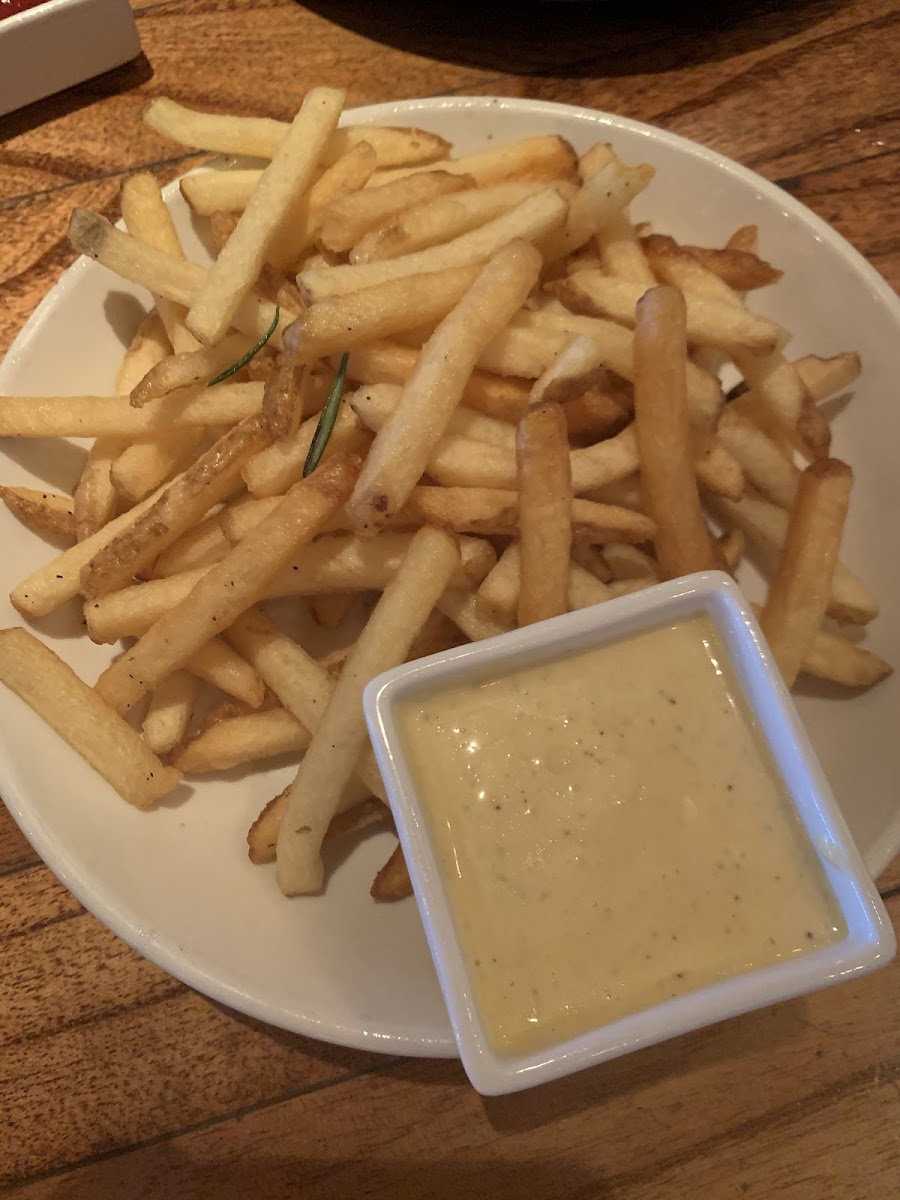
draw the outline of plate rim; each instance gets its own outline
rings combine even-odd
[[[322,1019],[314,1015],[272,1011],[272,1005],[211,975],[180,951],[176,940],[161,941],[124,912],[72,863],[70,856],[23,794],[13,762],[4,763],[3,797],[10,814],[43,863],[92,915],[124,942],[184,984],[238,1012],[293,1033],[354,1049],[413,1057],[459,1057],[449,1024],[444,1036],[387,1034],[352,1026],[323,1025]],[[730,157],[666,129],[598,109],[546,100],[495,96],[442,95],[362,105],[343,111],[340,124],[372,124],[439,111],[488,111],[500,109],[564,118],[613,130],[626,130],[656,143],[661,140],[687,155],[726,171],[798,219],[841,256],[845,264],[863,280],[900,327],[900,299],[880,273],[846,238],[790,193]],[[28,354],[31,342],[59,301],[94,264],[82,256],[67,267],[43,296],[12,341],[0,364],[0,391],[5,391],[7,378]],[[863,854],[867,869],[876,878],[900,850],[900,813]],[[182,174],[162,189],[167,200],[177,191]]]

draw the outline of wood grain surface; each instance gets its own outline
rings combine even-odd
[[[896,1200],[900,1180],[900,967],[692,1035],[531,1093],[491,1101],[476,1096],[456,1063],[400,1060],[336,1048],[267,1028],[205,1000],[132,952],[88,915],[42,864],[0,809],[0,1192],[31,1200],[106,1197],[494,1197],[602,1197],[611,1200],[680,1200],[693,1197],[805,1200]],[[586,104],[655,123],[732,155],[787,189],[836,226],[896,287],[900,282],[900,94],[897,79],[900,15],[893,0],[658,6],[647,11],[611,4],[481,5],[270,0],[135,0],[143,59],[0,120],[0,352],[73,256],[64,237],[69,210],[82,204],[115,216],[122,179],[142,168],[169,180],[196,160],[142,126],[138,117],[149,96],[165,94],[201,107],[289,117],[309,85],[328,81],[347,88],[349,104],[446,93],[503,94]],[[895,924],[900,916],[900,864],[879,881]]]

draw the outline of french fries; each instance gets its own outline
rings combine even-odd
[[[0,436],[94,438],[71,498],[32,487],[0,487],[0,500],[27,527],[66,546],[12,590],[11,602],[26,618],[43,617],[80,595],[87,634],[100,645],[137,637],[91,688],[24,630],[0,631],[0,675],[135,806],[150,807],[182,778],[304,754],[294,785],[268,803],[247,834],[250,861],[275,864],[278,886],[290,896],[322,888],[322,841],[385,824],[385,790],[362,722],[361,691],[384,668],[642,589],[685,572],[719,566],[741,577],[745,552],[772,580],[759,619],[789,685],[802,673],[851,689],[874,686],[892,670],[878,655],[822,625],[825,617],[864,626],[879,612],[874,595],[838,558],[852,475],[830,456],[830,416],[861,371],[857,354],[793,357],[787,330],[756,309],[755,290],[777,283],[781,272],[762,258],[756,227],[739,228],[722,248],[687,245],[632,221],[629,202],[653,180],[652,165],[622,163],[612,146],[598,142],[578,157],[565,140],[547,134],[459,158],[439,136],[414,128],[338,127],[343,93],[313,88],[293,121],[195,112],[161,97],[144,114],[151,129],[187,147],[267,160],[262,170],[225,165],[188,174],[180,189],[219,252],[210,268],[187,261],[156,181],[139,173],[123,186],[124,231],[97,214],[76,208],[68,230],[73,247],[152,295],[153,306],[126,350],[114,395],[0,397]],[[277,622],[284,597],[349,644],[320,659]],[[346,384],[319,465],[304,479],[326,398],[346,354]],[[370,887],[379,901],[410,895],[409,874],[398,846]],[[150,695],[141,735],[119,716]],[[725,405],[719,372],[740,374],[742,393]]]
[[[341,793],[362,753],[367,737],[361,702],[363,687],[375,674],[403,661],[414,637],[449,582],[460,558],[454,537],[424,526],[416,535],[396,576],[385,590],[346,663],[293,784],[277,841],[276,878],[286,896],[318,891],[322,887],[324,872],[320,850],[328,825],[338,809]]]
[[[837,460],[828,459],[816,462],[802,473],[778,564],[766,602],[760,614],[760,623],[787,686],[792,686],[820,627],[827,608],[849,503],[853,474],[847,465]]]
[[[140,809],[149,809],[178,783],[181,777],[179,770],[163,764],[135,731],[43,643],[20,627],[0,631],[0,681],[17,694],[53,728],[131,804]]]
[[[635,426],[641,473],[642,490],[646,506],[656,524],[655,545],[662,573],[667,578],[716,567],[718,563],[700,504],[693,464],[686,391],[686,366],[685,303],[679,291],[663,286],[648,291],[638,303],[635,338]]]
[[[572,531],[572,480],[565,418],[559,405],[545,400],[529,407],[520,420],[517,436],[520,554],[517,618],[519,627],[566,612]]]

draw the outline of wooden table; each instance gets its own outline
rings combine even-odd
[[[862,981],[732,1022],[517,1098],[483,1101],[471,1090],[457,1064],[382,1057],[323,1045],[261,1026],[199,997],[132,952],[83,911],[39,861],[4,813],[0,827],[0,1190],[28,1200],[97,1197],[593,1197],[658,1200],[698,1196],[798,1200],[890,1200],[900,1188],[900,965]],[[503,94],[575,102],[650,121],[732,155],[791,191],[839,228],[895,286],[900,282],[900,105],[895,62],[900,16],[890,0],[706,6],[700,14],[674,5],[672,18],[627,19],[613,6],[583,4],[518,5],[489,19],[456,5],[320,1],[304,8],[287,0],[135,0],[145,59],[0,121],[1,351],[73,255],[64,237],[69,210],[82,204],[116,216],[119,186],[130,173],[148,168],[170,179],[194,160],[140,125],[139,114],[150,95],[166,94],[190,104],[288,118],[308,85],[328,81],[347,88],[349,104],[445,93]],[[880,881],[892,915],[900,918],[900,867]]]

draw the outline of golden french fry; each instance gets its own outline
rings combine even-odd
[[[358,460],[351,456],[337,457],[294,486],[271,516],[257,529],[252,545],[246,541],[233,546],[226,558],[213,566],[199,579],[187,598],[153,625],[149,631],[97,680],[96,688],[118,711],[125,712],[214,635],[223,632],[239,615],[262,596],[268,584],[291,559],[298,547],[309,541],[346,498],[358,471]]]
[[[755,252],[728,245],[722,249],[687,245],[683,248],[693,255],[705,267],[716,275],[735,291],[742,292],[768,286],[777,282],[782,278],[783,272],[775,268],[760,258]]]
[[[484,618],[502,623],[514,617],[517,611],[519,592],[520,560],[519,544],[512,543],[498,561],[495,567],[486,577],[475,595],[476,606]],[[610,598],[610,589],[589,572],[572,562],[569,567],[569,575],[567,591],[567,608],[572,609],[587,607]]]
[[[222,529],[223,515],[221,511],[202,521],[184,534],[157,558],[152,569],[152,576],[156,579],[210,566],[222,559],[232,546]]]
[[[730,574],[734,575],[746,549],[746,536],[741,529],[731,529],[717,539],[717,547],[725,568]]]
[[[736,502],[717,496],[711,506],[731,526],[741,529],[769,566],[774,566],[782,552],[786,537],[788,524],[788,514],[780,507],[755,496],[746,495]],[[867,624],[879,614],[879,604],[869,588],[844,563],[838,562],[833,575],[831,596],[827,606],[827,614],[839,621],[859,625]]]
[[[285,709],[273,709],[220,721],[185,743],[172,757],[172,764],[184,774],[198,774],[227,770],[246,763],[305,750],[311,740],[308,731]]]
[[[572,530],[572,479],[565,418],[560,406],[550,401],[542,401],[526,409],[518,426],[516,447],[519,503],[520,562],[519,567],[520,582],[517,609],[517,623],[521,626],[562,614],[566,611]]]
[[[461,403],[467,407],[502,420],[515,424],[529,401],[529,387],[524,381],[502,377],[475,369],[463,389]],[[347,370],[349,378],[368,385],[384,383],[403,384],[408,380],[415,367],[418,355],[416,349],[391,342],[376,342],[352,348]]]
[[[562,225],[568,206],[554,187],[549,187],[526,199],[512,209],[484,225],[441,245],[400,257],[376,263],[340,265],[315,271],[305,270],[298,276],[301,292],[308,303],[353,292],[388,281],[449,268],[485,263],[509,243],[518,239],[534,242]]]
[[[75,249],[107,267],[123,278],[147,288],[155,294],[187,307],[191,306],[195,298],[208,283],[208,273],[203,267],[162,251],[121,231],[100,215],[77,207],[71,216],[68,233],[69,239]],[[275,305],[270,301],[247,294],[233,315],[233,326],[257,341],[271,329],[276,316]],[[280,348],[282,331],[296,316],[296,312],[284,307],[270,339],[273,348]]]
[[[251,709],[259,709],[265,700],[265,684],[256,672],[233,648],[218,637],[212,637],[185,661],[185,668],[198,678],[210,684]]]
[[[617,580],[628,580],[638,578],[649,578],[655,581],[660,579],[659,565],[653,557],[637,546],[611,543],[604,548],[603,554],[612,576]]]
[[[515,445],[515,428],[506,422],[459,406],[453,410],[445,430],[450,434],[482,441],[513,452]],[[403,388],[394,385],[384,384],[361,389],[350,397],[350,404],[353,410],[368,428],[377,433],[386,425],[397,409],[403,397]]]
[[[507,212],[523,200],[537,193],[545,185],[535,182],[509,182],[485,188],[470,187],[455,194],[445,195],[410,207],[382,225],[367,232],[352,249],[350,255],[351,263],[377,262],[413,253],[450,240],[479,227]]]
[[[587,542],[574,541],[572,547],[572,561],[602,583],[607,584],[615,578],[604,553],[597,546]]]
[[[300,479],[318,422],[318,416],[314,416],[303,422],[295,433],[274,442],[251,457],[242,470],[242,477],[250,493],[257,497],[279,496]],[[369,443],[370,438],[349,405],[343,404],[340,409],[322,461],[326,462],[337,453],[362,452]]]
[[[0,498],[10,512],[27,527],[42,535],[48,535],[74,541],[76,534],[76,521],[73,502],[71,497],[29,488],[1,486]]]
[[[337,810],[342,792],[366,744],[367,737],[361,702],[364,685],[378,673],[402,662],[418,629],[422,626],[459,565],[459,551],[454,537],[426,526],[416,534],[401,567],[380,598],[345,665],[292,786],[277,845],[276,874],[279,886],[287,896],[316,891],[322,887],[324,870],[319,850],[329,824]]]
[[[167,754],[184,739],[192,715],[200,681],[188,671],[178,670],[160,683],[153,693],[142,727],[144,740],[153,752],[161,756]]]
[[[748,480],[768,499],[785,508],[790,508],[794,501],[800,472],[764,430],[731,405],[722,412],[717,429],[718,439],[738,460]]]
[[[312,733],[316,730],[327,705],[333,685],[326,671],[305,651],[282,632],[261,608],[254,606],[238,618],[227,632],[227,638],[256,670],[287,711]],[[386,795],[373,754],[362,755],[355,768],[368,793],[386,801]]]
[[[404,387],[398,406],[377,435],[346,508],[361,529],[375,529],[400,508],[427,467],[431,451],[443,434],[483,347],[492,339],[524,301],[537,278],[541,263],[539,253],[524,241],[514,241],[494,255],[421,352],[414,373]]]
[[[604,365],[604,356],[599,345],[589,337],[575,335],[555,360],[536,381],[531,392],[531,403],[547,400],[562,404],[569,435],[590,436],[594,442],[620,432],[633,413],[633,393],[630,385]]]
[[[332,202],[322,214],[316,237],[319,248],[331,252],[347,252],[368,232],[413,206],[472,187],[475,183],[470,177],[437,170],[426,171],[376,186],[366,188]]]
[[[783,329],[774,322],[744,309],[719,302],[709,297],[685,293],[686,335],[689,344],[722,348],[743,346],[758,352],[772,350],[783,335]],[[572,311],[595,317],[608,317],[628,325],[634,325],[637,303],[648,288],[646,283],[611,277],[594,270],[583,270],[547,286]]]
[[[210,216],[217,213],[239,213],[243,211],[256,188],[262,173],[262,169],[216,169],[202,168],[183,177],[179,185],[181,193],[192,209],[201,216]]]
[[[414,894],[406,863],[401,846],[398,844],[384,865],[377,873],[370,890],[370,894],[374,900],[385,902],[404,899]]]
[[[743,494],[745,481],[741,463],[725,446],[719,438],[713,435],[695,438],[694,466],[698,481],[712,494],[725,496],[732,499],[738,499]]]
[[[148,809],[176,786],[181,777],[180,772],[163,764],[136,732],[119,716],[51,650],[23,628],[0,630],[0,681],[21,698],[37,713],[129,803],[140,809]]]
[[[327,628],[335,628],[341,625],[350,611],[356,599],[356,593],[346,591],[345,592],[327,593],[313,597],[310,602],[310,612],[316,622],[320,625]]]
[[[124,180],[120,197],[123,219],[129,234],[167,254],[183,258],[183,250],[170,212],[163,197],[159,183],[148,173],[140,172]],[[164,297],[154,295],[154,303],[171,345],[176,352],[187,352],[198,345],[184,325],[185,309]]]
[[[687,295],[705,296],[737,309],[743,307],[740,297],[716,274],[690,252],[667,235],[652,234],[642,239],[642,246],[657,280],[680,290]]]
[[[893,669],[888,663],[876,655],[837,633],[820,629],[815,633],[812,643],[804,655],[801,667],[803,673],[851,688],[871,687],[891,674]]]
[[[277,148],[228,241],[211,267],[202,286],[193,299],[186,317],[187,327],[202,343],[216,343],[228,329],[242,300],[251,289],[261,269],[269,245],[294,202],[309,186],[322,149],[336,126],[344,99],[343,91],[329,88],[314,88],[306,96],[297,115]]]
[[[216,425],[230,424],[248,417],[259,409],[262,399],[262,387],[254,382],[190,391],[184,396],[167,397],[153,402],[140,409],[132,408],[126,397],[78,396],[36,397],[0,396],[0,437],[64,437],[165,438],[171,431]]]
[[[514,628],[514,622],[507,618],[502,618],[488,612],[484,607],[479,605],[476,592],[471,589],[458,589],[448,588],[437,601],[436,608],[450,619],[471,642],[499,635]]]
[[[546,262],[554,262],[577,250],[588,242],[612,219],[624,210],[635,196],[648,186],[654,175],[654,169],[646,164],[630,167],[614,159],[586,178],[572,199],[564,228],[546,236],[540,243]]]
[[[760,614],[760,623],[787,686],[792,687],[825,616],[848,509],[853,477],[850,468],[839,460],[825,459],[818,461],[801,473],[795,502],[790,513],[784,542],[766,602]]]
[[[635,430],[640,462],[642,492],[647,512],[657,525],[654,541],[661,572],[667,578],[717,567],[718,561],[700,505],[692,453],[685,380],[687,355],[684,299],[676,289],[663,286],[651,290],[639,301],[635,332]]]
[[[204,347],[163,358],[152,366],[129,393],[131,405],[139,409],[149,401],[161,397],[182,388],[195,387],[208,382],[242,357],[253,344],[245,334],[235,333],[226,337],[216,346]]]
[[[336,535],[320,538],[300,550],[285,570],[267,586],[264,598],[297,595],[312,595],[344,590],[383,590],[394,577],[411,543],[413,534],[387,531],[374,538],[361,538],[356,535]],[[141,636],[159,619],[187,598],[209,567],[131,586],[86,603],[84,610],[89,634],[94,641],[106,643],[128,636]],[[477,537],[460,537],[459,542],[461,564],[451,583],[452,587],[463,588],[481,582],[496,562],[496,555],[489,542]]]
[[[827,458],[831,448],[831,431],[827,418],[808,395],[804,400],[797,423],[796,433],[800,443],[801,452],[808,458]]]
[[[151,101],[144,113],[144,122],[161,135],[189,147],[240,156],[272,158],[290,127],[289,123],[268,118],[213,114],[189,109],[166,97],[158,97]],[[380,166],[388,167],[429,161],[448,151],[451,145],[434,133],[414,128],[370,126],[364,125],[335,130],[322,150],[321,161],[326,164],[337,161],[355,142],[365,140],[375,148]]]
[[[759,231],[756,225],[741,226],[731,235],[726,243],[726,249],[739,250],[748,253],[756,254],[758,249]]]
[[[129,507],[144,500],[188,465],[197,455],[204,438],[204,430],[194,428],[175,433],[160,439],[143,442],[135,442],[123,449],[111,465],[109,475],[116,492]]]
[[[296,362],[311,362],[321,357],[340,352],[359,343],[394,335],[419,326],[424,321],[438,321],[449,312],[473,283],[479,272],[478,266],[473,264],[392,280],[333,298],[314,303],[285,332],[285,347]]]
[[[118,506],[119,497],[111,477],[111,470],[122,449],[122,441],[114,438],[97,438],[88,453],[87,461],[74,491],[71,504],[74,536],[79,541],[83,541],[105,525],[114,517]]]
[[[230,429],[182,475],[167,486],[153,504],[142,511],[132,510],[133,519],[86,562],[80,572],[79,589],[88,600],[126,585],[136,573],[146,567],[233,490],[248,459],[271,439],[264,420],[253,417]]]
[[[380,801],[372,797],[357,798],[357,790],[351,781],[342,798],[342,807],[331,821],[325,836],[326,842],[359,833],[378,825],[383,825],[390,821],[390,810]],[[249,830],[247,836],[249,859],[256,864],[275,863],[277,838],[290,790],[289,786],[266,805]]]
[[[433,162],[425,167],[418,167],[414,170],[443,170],[471,176],[480,188],[510,180],[541,181],[546,182],[571,178],[576,170],[577,158],[570,144],[560,137],[553,135],[540,135],[456,159]],[[405,170],[378,172],[372,182],[384,182],[413,173]]]
[[[811,400],[818,403],[844,391],[856,381],[861,371],[861,361],[859,355],[853,352],[845,352],[829,358],[809,355],[794,361],[793,366]]]

